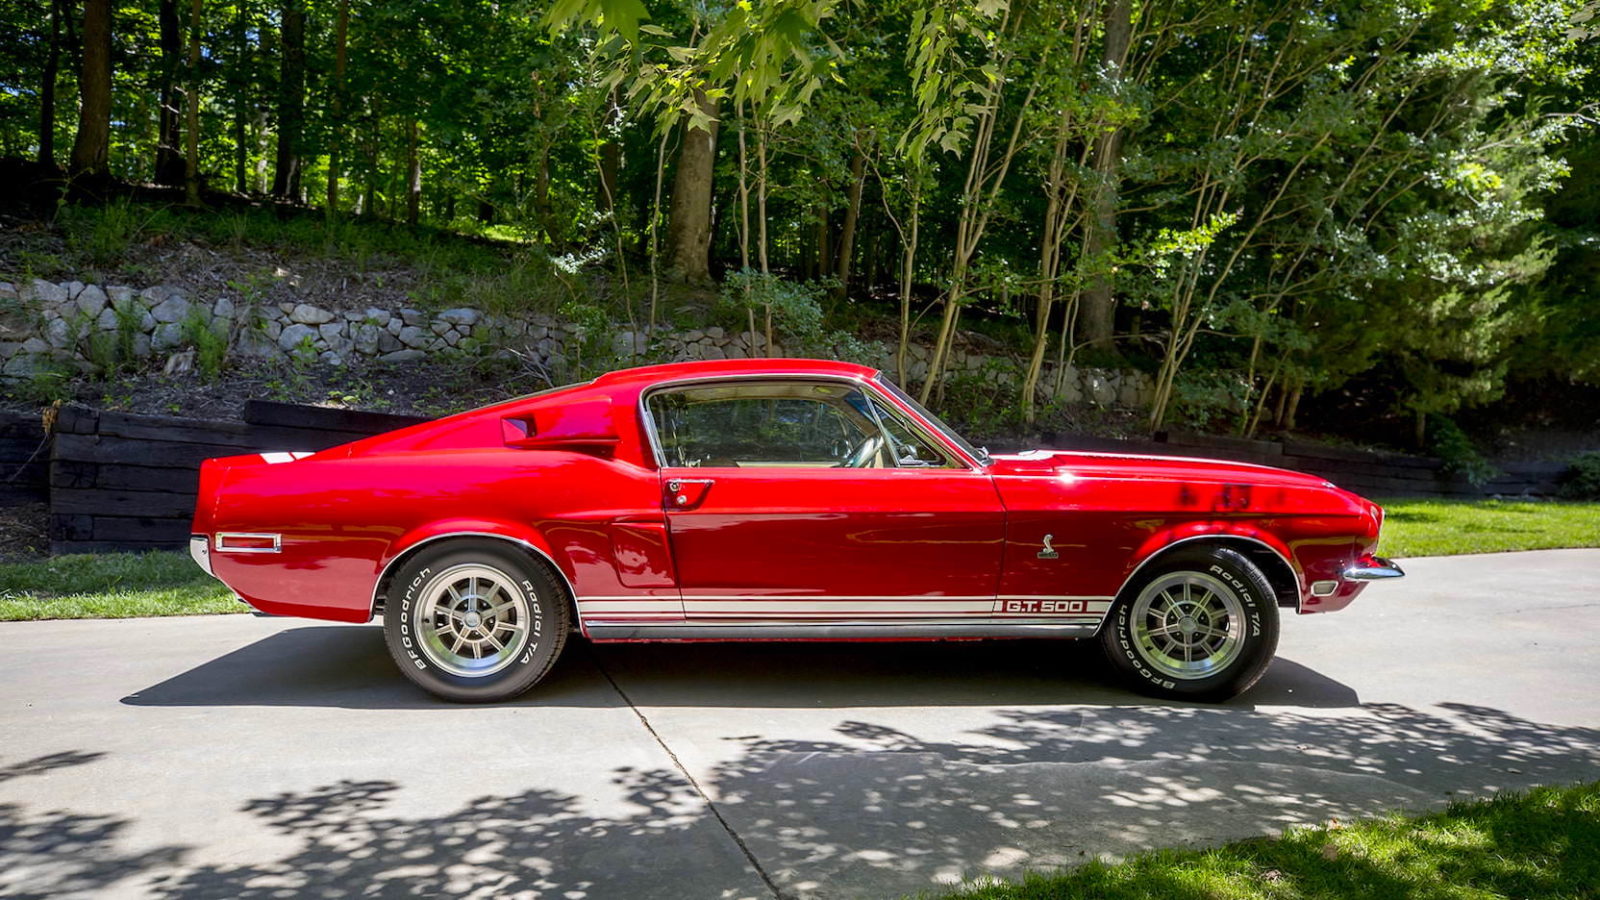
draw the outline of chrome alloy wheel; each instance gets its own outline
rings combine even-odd
[[[1218,579],[1202,572],[1178,571],[1159,578],[1141,590],[1130,611],[1131,632],[1141,657],[1152,667],[1173,678],[1191,680],[1208,677],[1224,669],[1238,657],[1241,651],[1245,629],[1244,607],[1234,590]]]
[[[439,668],[462,677],[486,677],[510,665],[525,648],[530,636],[530,603],[526,590],[499,569],[479,564],[462,564],[441,571],[423,588],[415,615],[416,632],[425,655]]]

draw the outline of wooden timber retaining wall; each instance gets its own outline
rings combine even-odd
[[[0,412],[0,507],[47,502],[49,493],[48,476],[49,445],[39,416]]]
[[[196,498],[199,464],[206,458],[268,451],[319,450],[425,420],[413,417],[254,401],[245,405],[243,421],[216,421],[98,411],[81,407],[64,407],[57,418],[49,460],[50,537],[52,553],[185,548]]]

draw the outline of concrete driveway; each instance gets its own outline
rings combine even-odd
[[[573,898],[894,897],[989,873],[1004,875],[1149,847],[1209,843],[1394,808],[1430,809],[1458,796],[1600,777],[1600,550],[1410,560],[1405,582],[1374,587],[1347,612],[1286,619],[1279,660],[1256,690],[1222,707],[1146,702],[1111,683],[1094,646],[1043,643],[571,646],[549,682],[515,705],[475,709],[432,702],[393,672],[377,628],[240,617],[0,624],[0,895],[347,896],[439,894]]]

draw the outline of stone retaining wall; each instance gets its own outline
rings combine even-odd
[[[430,312],[412,308],[339,309],[300,302],[249,304],[235,294],[201,299],[178,287],[160,285],[144,288],[36,280],[19,286],[0,281],[0,376],[24,379],[44,367],[65,363],[90,371],[97,348],[125,348],[137,358],[158,360],[185,353],[195,328],[203,327],[228,340],[232,358],[271,359],[313,358],[335,366],[362,359],[395,363],[419,360],[436,353],[515,353],[535,359],[554,373],[564,373],[573,359],[615,358],[618,367],[637,362],[784,356],[783,346],[765,347],[765,336],[715,327],[647,336],[621,327],[607,335],[586,335],[575,325],[537,313],[509,317],[488,315],[469,307]],[[1143,373],[1073,368],[1061,382],[1060,399],[1066,402],[1143,407],[1151,401],[1151,381]],[[1021,363],[957,345],[947,368],[954,373],[979,373],[998,382],[1015,383]],[[910,348],[909,375],[916,382],[926,376],[930,350],[915,344]],[[871,342],[862,363],[892,369],[893,347]],[[1048,369],[1040,384],[1047,400],[1057,380]]]

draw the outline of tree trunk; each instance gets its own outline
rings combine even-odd
[[[851,265],[864,185],[866,160],[858,139],[856,152],[851,161],[851,180],[846,211],[838,243],[836,267],[835,273],[839,283],[837,290],[839,296],[847,295],[851,272]]]
[[[909,384],[909,370],[908,359],[910,340],[910,329],[916,258],[919,240],[921,201],[920,186],[911,190],[910,202],[909,229],[903,236],[902,260],[899,287],[899,319],[896,352],[897,383],[903,386]]]
[[[61,23],[67,12],[65,0],[53,0],[50,14],[51,22],[50,41],[42,72],[40,94],[40,117],[38,141],[38,162],[53,169],[55,165],[54,138],[55,124],[55,96],[61,51]]]
[[[157,144],[154,166],[154,181],[158,184],[174,187],[185,184],[186,166],[181,148],[181,132],[182,112],[179,101],[178,78],[183,65],[183,41],[177,0],[160,0],[158,12],[160,64],[159,112]]]
[[[706,128],[685,127],[673,184],[667,236],[667,264],[665,275],[672,280],[701,284],[710,282],[709,249],[711,237],[713,184],[716,149],[718,103],[697,90],[696,98],[701,110],[712,119]]]
[[[71,159],[71,171],[75,175],[105,176],[109,174],[108,159],[111,98],[111,41],[112,7],[111,0],[85,0],[83,24],[83,51],[80,90],[81,99],[78,126]]]
[[[349,11],[349,0],[339,0],[335,31],[334,85],[330,102],[331,120],[329,162],[325,200],[325,215],[330,218],[338,215],[342,160],[343,114],[347,59]]]
[[[544,235],[544,242],[547,247],[553,247],[556,237],[550,203],[550,140],[542,139],[537,161],[534,197],[539,226]]]
[[[419,219],[421,188],[421,178],[420,159],[418,151],[418,120],[413,116],[407,120],[406,166],[407,170],[407,182],[406,221],[408,225],[414,226],[418,224]]]
[[[278,137],[272,194],[279,199],[297,201],[300,195],[302,161],[300,155],[304,118],[305,58],[304,35],[305,15],[301,0],[285,0],[282,8],[281,39],[282,51],[278,105]]]
[[[193,208],[201,205],[200,179],[198,165],[199,104],[200,100],[199,73],[201,54],[202,0],[192,0],[190,13],[189,34],[189,46],[185,93],[187,117],[184,164],[184,179],[186,203]]]
[[[613,211],[617,185],[618,172],[621,162],[621,147],[615,140],[607,140],[599,147],[599,181],[596,199],[597,209],[604,214]]]
[[[760,271],[764,274],[769,274],[769,251],[767,206],[769,173],[766,134],[766,125],[758,119],[757,136],[757,209],[758,227],[757,242]]]
[[[234,160],[234,179],[236,192],[243,195],[249,192],[248,175],[247,120],[249,101],[244,90],[235,90],[233,112]],[[234,66],[245,67],[249,44],[249,30],[246,26],[245,4],[240,4],[236,6],[235,27],[237,31]]]
[[[595,200],[596,210],[602,213],[609,213],[614,209],[617,187],[617,180],[621,162],[621,146],[612,135],[614,126],[621,113],[615,89],[607,99],[606,111],[602,119],[601,129],[607,136],[600,143],[598,155],[598,181]]]
[[[829,275],[834,271],[835,261],[830,224],[829,210],[825,207],[818,207],[816,225],[817,265],[816,276],[820,278]]]
[[[1119,161],[1124,129],[1116,128],[1105,131],[1095,141],[1092,166],[1096,174],[1090,193],[1091,212],[1085,224],[1084,256],[1095,266],[1096,273],[1081,297],[1081,327],[1085,343],[1096,348],[1111,349],[1115,323],[1115,303],[1113,279],[1107,255],[1117,245],[1117,212],[1119,188]],[[1131,0],[1111,0],[1105,12],[1105,33],[1102,64],[1118,78],[1122,78],[1127,59],[1131,30]]]

